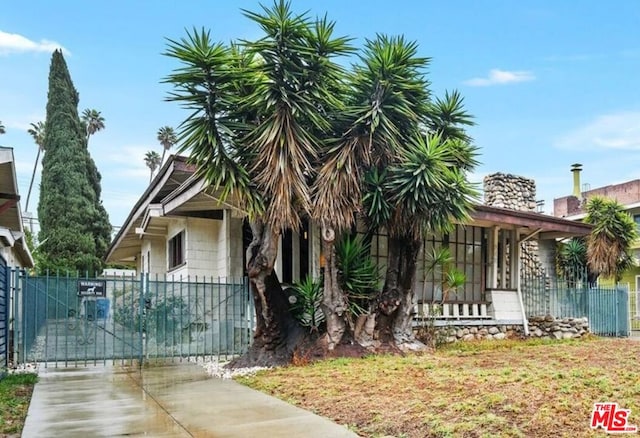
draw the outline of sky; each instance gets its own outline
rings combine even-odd
[[[544,212],[553,213],[553,199],[572,193],[571,163],[583,163],[582,182],[594,187],[640,178],[640,2],[633,0],[602,1],[510,0],[458,1],[292,0],[295,10],[316,16],[325,14],[336,23],[336,33],[352,37],[357,48],[378,33],[404,36],[419,43],[419,55],[432,58],[428,74],[434,96],[442,96],[448,90],[459,89],[476,124],[468,130],[480,152],[481,163],[470,177],[475,181],[497,171],[535,179],[538,199],[545,201]],[[260,10],[259,1],[153,0],[96,2],[32,0],[25,2],[0,0],[0,119],[8,132],[0,137],[0,145],[13,147],[23,211],[37,149],[27,130],[32,122],[44,121],[51,51],[61,47],[80,98],[79,112],[89,107],[100,110],[107,126],[90,139],[90,152],[102,176],[102,198],[114,227],[122,225],[134,204],[149,184],[149,170],[142,161],[147,150],[163,151],[155,136],[160,126],[178,127],[188,114],[176,104],[164,101],[171,87],[161,81],[179,65],[163,54],[169,39],[180,39],[192,28],[206,28],[217,41],[260,38],[259,28],[243,16],[241,9]],[[40,166],[28,210],[36,216]]]

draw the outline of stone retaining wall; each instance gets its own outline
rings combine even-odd
[[[529,318],[529,326],[530,336],[548,339],[566,339],[579,338],[590,332],[588,320],[586,317],[582,318],[554,318],[551,316],[541,317],[533,317]]]
[[[472,326],[457,326],[453,324],[445,327],[435,327],[435,336],[439,343],[450,343],[460,341],[485,340],[518,339],[524,338],[523,326],[519,325],[494,325]],[[533,338],[552,339],[566,339],[579,338],[590,332],[587,318],[554,318],[550,316],[545,317],[533,317],[529,319],[529,337]]]

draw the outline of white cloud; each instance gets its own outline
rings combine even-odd
[[[509,71],[497,69],[491,69],[487,77],[483,78],[479,77],[470,79],[464,82],[466,85],[473,86],[488,86],[531,81],[535,79],[535,75],[531,72],[527,71]]]
[[[36,41],[31,40],[19,34],[4,32],[0,30],[0,55],[7,55],[12,53],[35,52],[43,52],[50,53],[57,49],[62,49],[65,54],[69,56],[70,52],[60,44],[54,41],[43,39]]]
[[[554,144],[558,147],[568,149],[592,149],[625,150],[640,150],[640,112],[623,112],[601,115],[586,125],[577,128],[558,139]]]

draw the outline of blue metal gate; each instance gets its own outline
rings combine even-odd
[[[252,301],[245,281],[224,281],[209,279],[168,280],[163,278],[150,279],[148,275],[104,278],[81,278],[66,276],[30,277],[20,271],[15,274],[20,277],[22,304],[22,317],[19,324],[20,332],[19,358],[21,362],[54,362],[58,365],[73,365],[112,361],[142,361],[152,358],[186,358],[236,355],[246,351],[252,339],[253,315]]]
[[[584,278],[558,279],[551,280],[547,277],[525,277],[523,284],[523,300],[528,317],[550,315],[557,318],[569,318],[588,317],[591,333],[602,336],[625,337],[630,336],[629,311],[629,293],[627,288],[619,286],[605,287],[588,285],[585,274]]]
[[[587,303],[589,323],[592,333],[603,336],[626,337],[630,335],[629,314],[629,300],[628,289],[624,287],[619,287],[603,288],[599,287],[588,290],[588,305]]]

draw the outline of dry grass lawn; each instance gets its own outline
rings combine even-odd
[[[595,339],[572,341],[489,341],[474,343],[459,343],[439,350],[433,354],[406,357],[374,356],[364,359],[335,359],[303,366],[295,366],[265,371],[255,376],[238,379],[243,383],[345,425],[363,437],[566,437],[605,436],[604,432],[593,432],[588,425],[594,402],[614,401],[631,410],[630,423],[640,426],[640,341]]]

